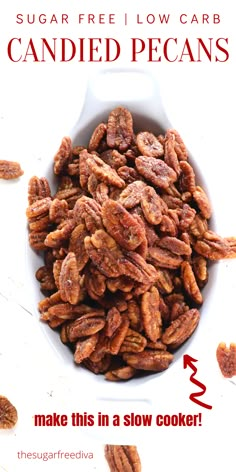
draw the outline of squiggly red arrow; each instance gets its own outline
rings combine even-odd
[[[195,374],[197,373],[197,367],[192,363],[198,362],[198,360],[197,360],[186,354],[186,355],[183,356],[183,367],[185,370],[188,366],[189,367],[193,370],[193,372],[190,377],[190,381],[195,385],[202,389],[198,392],[190,394],[189,399],[194,402],[203,407],[208,409],[212,409],[212,406],[205,403],[201,401],[196,398],[202,396],[206,391],[206,386],[195,378]]]

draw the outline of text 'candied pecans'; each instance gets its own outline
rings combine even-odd
[[[52,195],[47,179],[34,176],[30,179],[28,192],[29,204],[26,212],[29,228],[29,244],[34,250],[43,252],[44,264],[36,271],[36,277],[46,298],[39,302],[40,319],[60,333],[61,341],[70,347],[74,355],[74,363],[82,365],[96,374],[103,373],[106,379],[114,381],[127,380],[144,372],[159,372],[167,369],[173,358],[173,354],[192,334],[198,325],[200,317],[199,309],[203,302],[202,290],[208,280],[208,261],[236,257],[236,237],[222,238],[209,229],[208,222],[211,215],[211,207],[205,191],[196,183],[194,170],[188,159],[188,152],[177,130],[167,129],[165,136],[156,136],[147,130],[134,134],[132,113],[122,107],[118,107],[109,114],[106,123],[100,123],[94,131],[86,148],[79,145],[73,147],[70,137],[64,137],[54,160],[54,173],[58,180],[57,192]]]

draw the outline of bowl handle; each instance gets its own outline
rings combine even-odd
[[[167,116],[161,97],[160,85],[157,78],[147,70],[135,68],[116,68],[112,69],[106,68],[102,68],[97,71],[91,73],[88,79],[84,102],[79,119],[72,131],[72,140],[78,128],[82,129],[91,126],[91,120],[95,120],[97,116],[108,114],[114,108],[118,106],[123,106],[128,107],[130,111],[145,116],[157,122],[165,129],[170,127],[170,123]]]

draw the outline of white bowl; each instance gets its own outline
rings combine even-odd
[[[133,114],[135,131],[146,130],[152,131],[156,134],[163,133],[174,126],[169,122],[162,100],[159,86],[155,78],[143,70],[113,69],[115,70],[102,70],[89,80],[83,108],[77,122],[71,132],[71,137],[74,145],[87,145],[90,137],[97,124],[107,119],[109,112],[115,107],[120,105],[128,108]],[[206,341],[211,323],[210,318],[214,312],[214,289],[217,271],[217,264],[213,264],[210,268],[209,281],[202,294],[206,300],[201,309],[201,318],[198,328],[188,341],[175,353],[174,360],[166,371],[159,373],[154,373],[138,379],[132,379],[127,382],[107,382],[103,375],[95,375],[82,367],[75,365],[73,361],[73,356],[69,348],[61,343],[58,333],[52,330],[44,323],[39,321],[40,326],[55,352],[63,372],[72,377],[75,384],[79,386],[86,384],[85,397],[89,396],[95,400],[124,400],[134,402],[144,402],[163,401],[166,397],[167,391],[173,390],[173,385],[183,368],[183,354],[194,352]],[[39,300],[43,298],[39,288],[39,284],[34,277],[35,271],[42,265],[42,258],[27,246],[27,257],[28,285],[30,289],[31,302],[35,316],[39,317],[37,306]],[[207,186],[202,177],[194,158],[190,152],[190,161],[193,165],[199,183],[207,190]],[[52,160],[46,169],[42,169],[41,174],[47,177],[52,187],[54,184]],[[211,223],[211,229],[215,226]]]

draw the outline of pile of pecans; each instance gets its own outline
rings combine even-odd
[[[64,137],[54,160],[54,173],[58,178],[58,189],[52,197],[47,178],[32,177],[29,183],[27,216],[29,227],[29,243],[34,250],[44,252],[44,265],[37,270],[36,277],[46,298],[39,302],[40,317],[52,328],[60,331],[61,341],[72,349],[75,363],[81,364],[96,374],[104,373],[107,380],[126,380],[143,372],[159,372],[167,369],[173,358],[173,352],[191,336],[198,324],[200,316],[199,309],[203,301],[201,292],[208,279],[207,261],[236,257],[236,238],[222,238],[208,228],[208,221],[211,215],[211,207],[205,192],[196,182],[193,168],[189,162],[186,148],[177,130],[168,129],[165,135],[156,136],[148,131],[134,132],[132,115],[126,108],[118,107],[109,114],[107,122],[99,124],[93,132],[87,148],[80,146],[73,147],[70,137]]]

